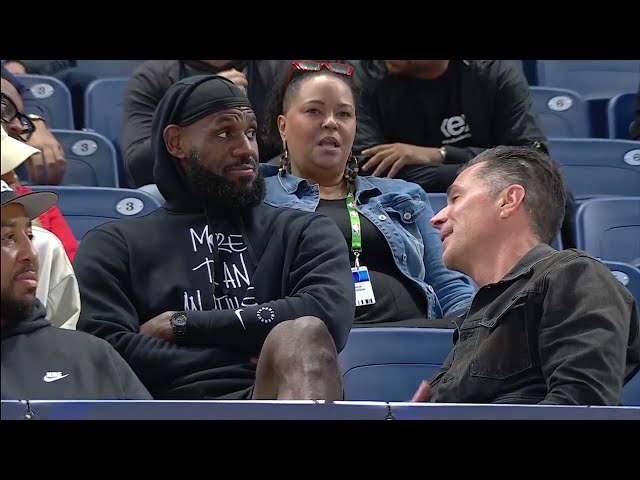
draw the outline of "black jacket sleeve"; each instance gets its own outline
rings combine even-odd
[[[151,129],[154,112],[160,101],[172,83],[163,61],[147,61],[132,74],[125,99],[122,137],[122,149],[124,156],[124,162],[136,188],[149,184],[155,183],[153,173],[154,160],[151,147]]]
[[[229,353],[220,349],[210,348],[190,348],[177,345],[139,333],[140,320],[132,300],[134,297],[130,283],[130,256],[126,245],[121,237],[117,234],[97,228],[86,235],[81,243],[74,259],[73,267],[77,278],[81,297],[81,312],[76,328],[107,340],[131,367],[137,376],[152,394],[159,388],[168,385],[176,378],[181,378],[208,368],[228,363]]]
[[[362,162],[362,151],[377,145],[391,143],[395,140],[386,137],[380,120],[382,117],[383,113],[379,111],[375,97],[375,87],[377,80],[374,74],[368,71],[368,67],[365,61],[360,62],[354,62],[355,69],[355,78],[357,101],[357,125],[356,134],[353,147],[353,152]]]
[[[549,275],[539,332],[539,351],[541,366],[547,385],[547,396],[540,404],[591,405],[620,405],[625,369],[632,367],[627,365],[627,357],[629,350],[638,357],[638,311],[630,293],[623,288],[603,264],[589,257],[583,257],[552,271]],[[571,285],[566,284],[566,278],[572,278]]]
[[[492,62],[483,81],[490,82],[487,88],[495,91],[495,110],[491,125],[493,145],[524,146],[533,146],[547,151],[546,138],[543,132],[539,118],[533,104],[533,99],[530,93],[528,83],[524,74],[514,62],[506,60],[497,60]],[[447,155],[444,163],[455,164],[460,164],[470,160],[486,149],[472,146],[464,148],[446,145]]]
[[[64,69],[75,67],[77,64],[76,60],[15,60],[24,66],[28,74],[34,74],[51,76]]]
[[[153,400],[153,398],[146,388],[130,367],[120,355],[115,350],[111,345],[108,345],[108,353],[110,364],[113,371],[113,376],[118,379],[122,393],[122,400]]]
[[[306,316],[314,316],[324,321],[334,339],[338,352],[344,348],[355,317],[355,292],[348,251],[344,246],[344,239],[335,223],[326,216],[313,215],[302,230],[298,240],[291,271],[282,273],[288,277],[289,293],[286,297],[236,311],[232,310],[188,311],[187,341],[214,346],[228,346],[240,349],[259,352],[269,332],[280,322]],[[276,313],[274,320],[268,323],[261,322],[256,312],[265,307]]]

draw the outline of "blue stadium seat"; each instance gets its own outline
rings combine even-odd
[[[133,189],[63,186],[46,186],[40,185],[29,187],[35,190],[45,190],[54,191],[59,194],[58,206],[77,240],[81,241],[88,231],[108,221],[144,216],[154,211],[162,205],[152,196],[145,192]]]
[[[634,197],[623,197],[593,198],[582,203],[577,209],[575,223],[577,248],[581,249],[603,260],[631,263],[640,256],[640,196]]]
[[[608,133],[610,138],[631,140],[629,128],[634,119],[637,97],[636,93],[624,93],[616,96],[608,101],[607,110]]]
[[[346,401],[364,400],[375,401],[407,401],[411,399],[422,380],[429,379],[440,369],[453,345],[452,337],[453,330],[445,329],[388,327],[374,328],[353,328],[346,346],[340,354]]]
[[[640,82],[640,60],[537,60],[537,77],[539,86],[562,88],[574,90],[587,99],[596,98],[611,98],[620,93],[636,91]]]
[[[123,115],[123,108],[129,77],[116,77],[99,79],[92,82],[87,87],[84,100],[85,114],[85,128],[93,130],[105,136],[115,144],[119,144],[119,139],[121,134]]]
[[[640,308],[640,269],[628,263],[605,260],[601,262],[606,265],[617,279],[631,292]]]
[[[623,387],[623,406],[640,406],[640,371]]]
[[[585,138],[590,136],[590,122],[587,104],[578,93],[567,89],[544,87],[530,87],[534,105],[542,124],[543,130],[547,137]]]
[[[31,91],[36,100],[24,100],[25,112],[30,113],[37,113],[38,110],[41,111],[49,129],[74,129],[74,119],[71,94],[67,86],[58,79],[48,76],[29,74],[15,76]],[[41,108],[33,108],[34,101]]]
[[[447,206],[447,197],[445,193],[427,193],[433,211],[436,214]]]
[[[124,103],[129,77],[100,78],[88,85],[84,95],[84,114],[85,128],[102,134],[112,142],[116,150],[119,182],[123,186],[129,186],[129,179],[123,164],[120,138],[122,130]]]
[[[67,160],[67,168],[63,181],[63,185],[76,185],[102,187],[119,187],[117,172],[116,153],[111,141],[98,133],[73,130],[64,130],[52,129],[51,131],[62,146]]]
[[[429,200],[432,208],[435,213],[437,213],[441,210],[446,207],[447,203],[446,193],[428,193]],[[557,250],[563,250],[563,245],[560,232],[559,231],[551,244],[551,246]]]
[[[625,196],[640,195],[640,142],[614,139],[582,139],[552,138],[547,141],[551,157],[560,167],[564,174],[568,189],[576,196],[621,195]]]
[[[163,196],[159,190],[156,184],[149,184],[138,188],[138,190],[140,190],[150,194],[155,198],[162,204],[164,204],[165,200]]]
[[[590,136],[594,138],[609,138],[607,122],[607,106],[609,99],[621,93],[636,91],[640,82],[640,60],[538,60],[537,64],[538,86],[565,88],[573,90],[580,94],[588,103],[591,132]]]
[[[93,75],[98,78],[119,77],[130,76],[137,67],[144,63],[144,60],[76,60],[77,70],[83,72]]]

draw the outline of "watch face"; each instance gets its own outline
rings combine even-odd
[[[172,324],[179,327],[185,326],[187,322],[187,318],[185,314],[180,314],[172,317]]]

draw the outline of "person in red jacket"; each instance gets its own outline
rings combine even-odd
[[[55,206],[50,209],[38,217],[35,223],[56,235],[61,242],[66,252],[70,262],[72,262],[78,247],[78,243],[70,228],[58,207]],[[22,185],[21,186],[15,170],[20,164],[12,165],[3,161],[0,169],[1,177],[19,196],[33,191],[27,187]],[[4,122],[7,120],[5,104],[6,99],[3,95],[2,116],[2,134],[21,140],[20,133],[16,137],[13,125],[14,121]],[[34,152],[38,151],[34,148]]]

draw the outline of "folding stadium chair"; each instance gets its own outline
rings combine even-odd
[[[138,188],[138,190],[140,190],[150,194],[155,198],[162,204],[166,201],[165,200],[163,196],[159,190],[156,184],[149,184]]]
[[[636,406],[640,407],[640,371],[623,387],[623,406]]]
[[[62,146],[67,160],[67,169],[63,181],[63,185],[77,185],[101,187],[118,187],[119,183],[117,173],[116,152],[111,142],[102,135],[92,132],[73,130],[60,130],[52,129],[51,131]]]
[[[573,89],[587,99],[594,98],[611,98],[620,93],[636,91],[640,82],[640,60],[537,60],[537,77],[539,86]]]
[[[577,209],[575,223],[577,248],[581,249],[603,260],[631,263],[640,256],[640,196],[624,197],[594,198],[582,203]]]
[[[453,345],[452,336],[454,330],[445,329],[389,327],[374,328],[355,328],[351,330],[348,343],[340,354],[346,401],[407,401],[411,399],[421,381],[430,378],[440,369]]]
[[[640,195],[640,142],[626,140],[606,139],[580,139],[552,138],[547,141],[551,157],[563,171],[568,188],[578,200],[600,195],[627,196]]]
[[[145,192],[133,189],[91,187],[57,186],[40,185],[29,187],[35,190],[45,190],[56,191],[59,195],[58,206],[78,241],[82,239],[88,231],[106,222],[113,220],[144,216],[154,211],[162,205],[151,195]]]
[[[611,271],[614,276],[629,290],[636,300],[636,304],[640,305],[640,269],[628,263],[604,260],[601,262],[606,265]]]
[[[103,135],[112,142],[116,150],[119,182],[123,186],[129,186],[129,181],[123,161],[120,141],[122,129],[124,104],[129,77],[115,77],[113,78],[102,78],[94,81],[88,85],[84,95],[84,110],[85,128]]]
[[[76,62],[78,70],[93,75],[98,78],[119,77],[130,76],[136,68],[142,64],[145,60],[77,60]]]
[[[636,91],[640,82],[640,60],[538,60],[537,64],[538,86],[544,86],[570,89],[579,93],[588,103],[591,131],[591,136],[595,138],[605,138],[609,136],[607,130],[607,106],[609,99],[621,93]]]
[[[629,129],[630,125],[634,119],[636,100],[637,102],[637,93],[624,93],[616,96],[609,100],[607,107],[607,112],[608,130],[609,138],[630,140],[630,134]]]
[[[49,129],[74,129],[74,119],[71,94],[67,86],[59,80],[53,77],[41,75],[27,74],[16,76],[18,80],[24,84],[31,92],[36,100],[24,100],[25,112],[34,114],[37,110],[41,110]],[[40,108],[33,108],[35,102]]]
[[[587,103],[577,92],[567,89],[544,87],[529,87],[533,100],[534,106],[542,123],[543,129],[547,137],[585,138],[590,136],[590,123]]]

